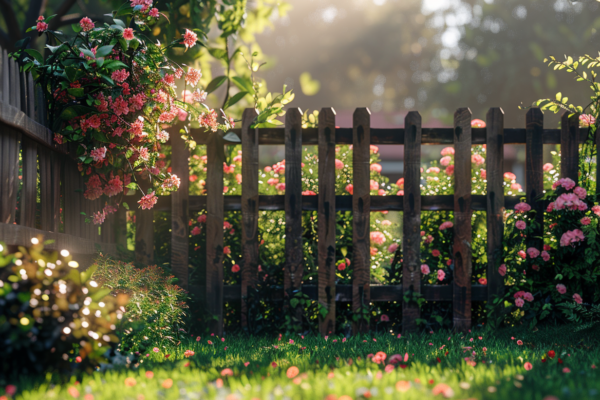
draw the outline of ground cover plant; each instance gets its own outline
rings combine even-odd
[[[282,335],[269,338],[240,336],[222,338],[214,336],[189,336],[178,345],[156,343],[156,347],[145,354],[131,354],[131,365],[106,372],[98,372],[57,385],[49,376],[38,383],[30,377],[12,383],[5,390],[18,393],[12,398],[27,400],[54,398],[96,400],[120,398],[125,399],[238,399],[271,398],[346,400],[375,398],[392,399],[454,398],[459,399],[594,399],[600,394],[600,372],[596,367],[600,362],[600,335],[597,330],[577,330],[570,326],[544,328],[534,332],[526,329],[478,330],[462,334],[442,331],[420,335],[401,336],[386,334],[346,338],[341,336],[322,337],[293,335]]]

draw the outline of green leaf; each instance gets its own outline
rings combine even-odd
[[[292,308],[296,308],[299,302],[300,301],[296,298],[292,298],[290,301],[290,304]]]
[[[253,95],[255,92],[250,79],[242,77],[237,76],[232,78],[233,83],[241,90]]]
[[[249,93],[247,92],[243,91],[236,94],[227,100],[223,107],[223,111],[224,110],[232,106],[238,102],[242,99]]]
[[[312,96],[318,93],[320,89],[320,82],[317,80],[312,78],[309,72],[305,72],[301,74],[299,79],[302,92],[308,96]]]
[[[122,203],[123,207],[127,210],[131,209],[130,208],[128,204],[129,203],[123,202]]]
[[[68,107],[63,110],[60,115],[60,118],[66,121],[79,116],[87,114],[87,113],[95,111],[94,109],[86,106],[78,105],[74,105],[69,107]]]
[[[105,45],[107,46],[103,46],[97,49],[96,53],[96,57],[104,57],[112,53],[113,45]]]
[[[47,48],[54,54],[56,54],[58,50],[62,48],[65,49],[66,49],[66,47],[63,42],[62,44],[58,45],[59,46],[54,46],[46,45],[46,49]]]
[[[45,63],[44,62],[44,58],[40,52],[34,49],[25,49],[24,51],[31,56],[37,61],[41,64]]]
[[[126,188],[134,190],[137,190],[137,184],[134,182],[132,182],[126,186]]]
[[[110,142],[105,133],[100,131],[95,130],[93,134],[94,139],[99,141],[102,142]]]
[[[214,57],[221,60],[226,61],[228,60],[228,55],[226,51],[227,50],[216,48],[208,48],[209,53]]]
[[[123,28],[126,28],[126,25],[124,21],[120,19],[115,18],[113,19],[115,23],[115,24]]]
[[[48,23],[50,21],[55,17],[56,17],[57,14],[54,14],[52,15],[47,18],[46,18],[44,22]]]
[[[212,93],[214,91],[219,87],[227,80],[227,76],[219,76],[215,78],[207,85],[207,86],[205,90],[208,94]]]
[[[78,24],[74,23],[75,24],[71,24],[71,26],[72,30],[76,33],[78,33],[82,31],[82,27]]]
[[[101,57],[96,59],[96,63],[97,67],[102,67],[103,63],[104,65],[105,58],[103,57]]]
[[[138,40],[134,38],[130,41],[129,46],[130,47],[135,50],[136,49],[138,48],[140,44],[139,40]]]
[[[82,47],[80,50],[84,55],[91,58],[91,59],[95,59],[96,57],[96,55],[89,50]]]
[[[233,132],[229,132],[223,136],[223,140],[227,141],[228,142],[241,143],[241,141],[237,134]]]
[[[70,88],[68,89],[67,90],[68,94],[77,97],[82,97],[84,94],[84,88]]]

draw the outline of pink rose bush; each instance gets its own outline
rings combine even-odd
[[[145,39],[145,30],[151,30],[161,16],[150,0],[132,0],[128,8],[122,7],[118,14],[135,21],[130,28],[116,16],[112,24],[96,24],[87,16],[72,26],[77,37],[69,38],[42,63],[34,55],[37,49],[23,54],[23,69],[33,73],[46,91],[45,96],[50,104],[50,119],[57,144],[74,143],[79,170],[85,178],[84,198],[91,200],[102,199],[103,208],[94,212],[93,223],[101,223],[107,215],[115,211],[128,190],[142,189],[138,184],[141,180],[147,181],[149,187],[138,202],[139,208],[150,209],[156,202],[156,195],[178,190],[179,178],[172,174],[162,157],[164,153],[162,146],[170,138],[165,128],[176,123],[197,123],[206,130],[216,131],[219,126],[225,129],[233,127],[233,120],[223,115],[223,124],[217,124],[217,112],[206,105],[199,86],[201,71],[190,66],[184,69],[166,57],[166,51],[171,47],[184,44],[187,50],[198,43],[197,33],[186,29],[183,36],[164,46]],[[61,33],[48,31],[48,20],[41,15],[35,26],[28,29],[44,32],[53,37]],[[181,99],[176,92],[182,88],[184,95]],[[193,147],[194,143],[186,136],[189,146]]]

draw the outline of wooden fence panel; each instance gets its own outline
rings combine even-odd
[[[336,307],[335,300],[336,258],[336,222],[335,189],[336,178],[335,165],[336,156],[335,147],[335,111],[331,108],[323,108],[319,114],[319,145],[318,152],[319,168],[318,175],[319,179],[318,200],[318,290],[319,304],[328,311],[325,317],[320,316],[319,331],[324,336],[335,332]]]
[[[285,127],[285,219],[285,259],[284,282],[284,297],[289,301],[301,287],[303,275],[302,218],[302,171],[301,167],[302,157],[302,111],[297,108],[291,108],[286,112]],[[301,324],[301,317],[302,309],[299,304],[294,311],[297,326]],[[289,303],[285,303],[283,307],[288,307]]]
[[[14,107],[21,109],[21,99],[20,80],[19,75],[20,77],[19,68],[17,63],[14,59],[9,59],[9,63],[10,81],[10,104]]]
[[[206,227],[207,231],[206,238],[206,310],[215,318],[210,321],[211,333],[221,335],[223,330],[223,249],[223,225],[224,221],[223,182],[224,144],[220,136],[221,132],[210,133],[207,149],[207,218]]]
[[[353,289],[352,298],[352,309],[355,314],[365,307],[369,307],[370,303],[370,219],[371,206],[370,185],[370,111],[366,108],[357,108],[353,115],[353,196],[352,200],[353,218],[353,258],[352,262],[353,268],[352,284]],[[353,333],[367,333],[369,328],[368,321],[361,318],[358,322],[353,322]]]
[[[143,266],[153,265],[154,261],[154,228],[153,224],[154,214],[154,209],[144,210],[136,203],[134,203],[135,217],[135,230],[135,262]],[[143,192],[138,196],[136,192],[136,198],[147,194],[150,187],[150,183],[148,179],[140,179],[138,182]]]
[[[36,223],[37,188],[38,166],[37,154],[38,148],[36,143],[30,140],[23,138],[22,143],[22,180],[23,184],[22,188],[20,210],[20,224],[29,227],[35,227]]]
[[[180,178],[180,185],[179,190],[171,193],[172,208],[171,213],[171,268],[174,275],[178,280],[178,285],[187,291],[189,282],[189,222],[190,218],[189,207],[189,162],[190,152],[177,129],[171,131],[172,154],[171,161],[171,173]]]
[[[542,241],[536,238],[543,236],[543,217],[544,207],[542,201],[536,201],[543,193],[543,141],[542,137],[543,129],[543,115],[540,109],[534,108],[528,111],[526,118],[527,139],[526,148],[526,194],[527,202],[536,212],[535,220],[539,226],[534,231],[527,239],[527,247],[533,247],[542,250]]]
[[[454,138],[455,154],[454,177],[455,181],[454,194],[454,234],[453,257],[454,266],[453,295],[453,321],[454,329],[458,331],[468,331],[471,326],[471,275],[472,271],[471,258],[472,225],[471,194],[471,111],[467,108],[459,108],[454,115]]]
[[[410,291],[421,293],[421,273],[420,269],[421,261],[420,249],[421,239],[421,194],[420,181],[421,175],[420,171],[421,165],[421,115],[414,111],[408,113],[405,118],[404,165],[403,227],[403,278],[402,285],[404,293]],[[420,316],[420,309],[416,304],[403,301],[403,310],[402,327],[404,332],[412,332],[416,330],[416,321]]]
[[[569,112],[562,113],[561,122],[561,177],[564,178],[568,177],[577,183],[578,181],[578,172],[579,152],[578,154],[580,132],[579,123],[579,114],[573,114],[569,119]]]
[[[241,198],[242,220],[242,257],[241,273],[242,277],[241,290],[242,301],[241,308],[241,316],[242,328],[247,329],[249,320],[248,309],[248,288],[255,288],[258,276],[259,254],[258,224],[259,212],[258,206],[259,202],[259,156],[258,129],[250,129],[251,125],[258,114],[255,109],[246,109],[243,114],[241,139],[242,145],[242,191]]]
[[[0,136],[0,200],[0,222],[10,224],[15,222],[18,186],[19,152],[19,143],[22,135],[16,130],[11,127],[4,125],[0,125],[0,130],[2,134]]]
[[[486,118],[487,139],[486,152],[487,208],[486,212],[487,226],[487,279],[488,295],[487,300],[489,305],[493,304],[494,297],[503,295],[504,287],[503,277],[498,271],[502,258],[503,221],[504,203],[505,205],[503,182],[504,162],[504,114],[502,108],[491,108],[488,112]]]

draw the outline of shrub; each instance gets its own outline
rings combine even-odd
[[[114,333],[115,325],[121,316],[116,300],[109,295],[109,291],[91,279],[93,268],[83,272],[78,271],[78,264],[67,254],[66,258],[56,252],[46,251],[39,238],[38,243],[28,249],[21,247],[15,254],[8,254],[5,246],[0,243],[0,344],[0,378],[25,374],[39,373],[48,370],[68,371],[76,364],[89,371],[103,360],[103,356],[119,338]]]
[[[175,343],[179,338],[179,334],[183,329],[187,306],[186,302],[187,298],[185,291],[173,283],[173,276],[167,276],[161,268],[156,266],[149,266],[142,269],[136,268],[133,264],[113,260],[107,257],[100,257],[95,262],[96,270],[93,276],[99,283],[111,290],[113,296],[124,295],[129,296],[129,303],[125,307],[125,317],[121,321],[118,330],[121,336],[121,349],[125,351],[142,351],[148,347],[153,347],[162,342]]]

